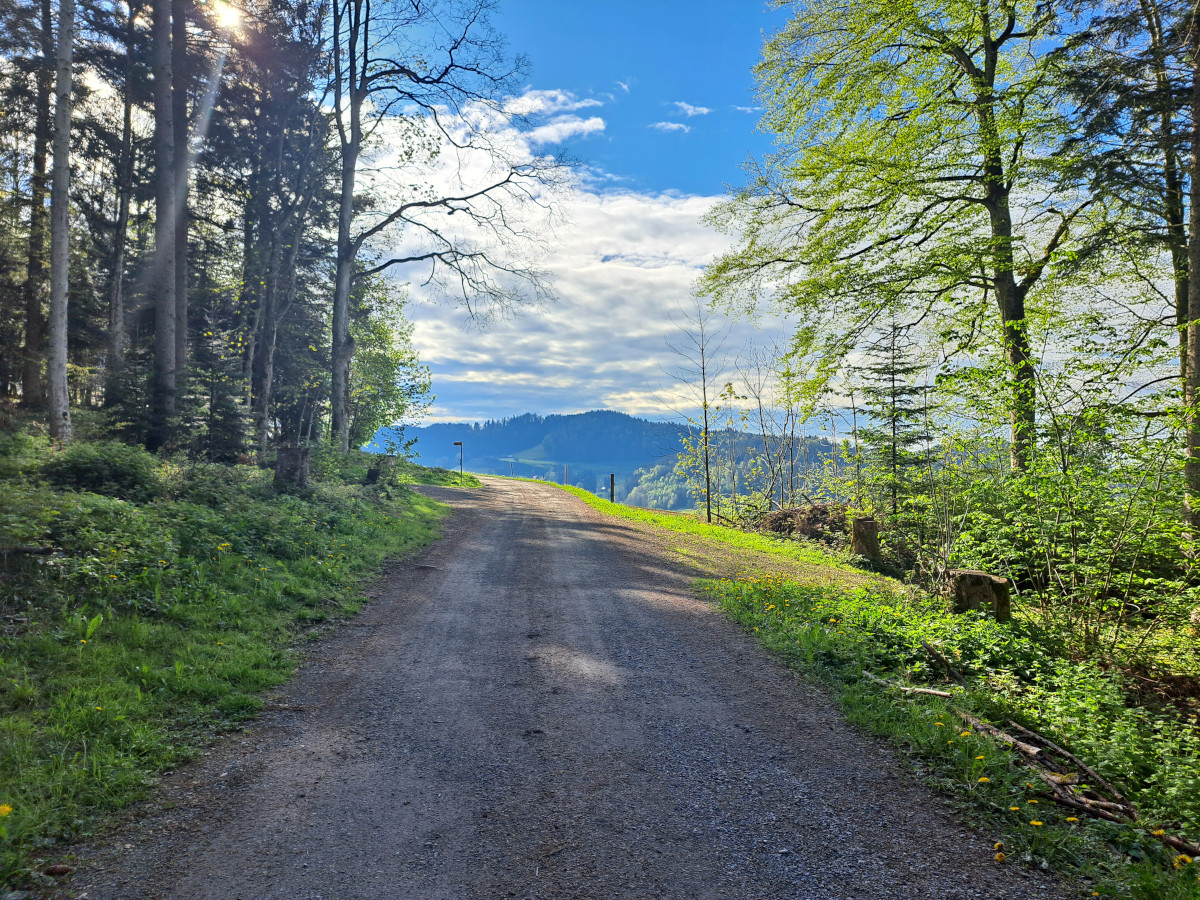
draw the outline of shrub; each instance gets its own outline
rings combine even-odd
[[[86,491],[138,502],[146,502],[161,492],[161,483],[158,473],[158,460],[143,449],[116,442],[76,443],[49,459],[42,467],[42,473],[58,489]]]

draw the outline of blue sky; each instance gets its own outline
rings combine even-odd
[[[757,131],[753,71],[765,35],[783,26],[786,14],[753,1],[506,0],[495,22],[513,52],[528,56],[530,68],[509,108],[524,115],[506,138],[536,154],[565,153],[581,162],[581,180],[556,207],[565,220],[546,233],[547,253],[541,263],[553,276],[558,302],[475,328],[461,309],[432,301],[415,280],[410,289],[415,345],[432,372],[436,399],[428,419],[477,421],[532,412],[544,414],[612,409],[653,418],[675,418],[682,404],[668,372],[678,364],[667,344],[678,339],[679,311],[693,304],[692,286],[710,260],[729,246],[730,238],[701,223],[704,216],[724,195],[728,185],[741,185],[745,159],[770,151],[771,139]],[[731,322],[733,352],[779,343],[787,326],[777,319]]]
[[[783,12],[752,0],[505,0],[496,22],[514,52],[526,54],[532,66],[527,81],[535,87],[568,90],[577,97],[604,100],[605,132],[564,144],[572,154],[622,180],[614,183],[629,190],[658,192],[672,190],[701,195],[717,194],[742,180],[741,165],[750,153],[760,155],[770,148],[770,138],[756,131],[757,113],[744,111],[756,106],[752,68],[759,58],[764,34],[775,31],[787,21]],[[657,122],[687,127],[669,131]],[[676,104],[690,104],[692,114]]]

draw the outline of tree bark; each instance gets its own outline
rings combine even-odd
[[[361,107],[366,95],[365,86],[359,82],[369,74],[361,69],[358,58],[360,50],[366,55],[362,0],[351,0],[343,6],[336,4],[334,13],[335,111],[341,154],[341,179],[339,203],[336,267],[332,318],[331,389],[331,439],[340,452],[348,454],[350,425],[349,404],[349,371],[355,347],[349,331],[349,305],[354,265],[358,247],[352,235],[354,195],[357,163],[362,144]],[[347,41],[347,52],[344,65],[340,51],[343,33]]]
[[[154,374],[150,431],[148,443],[154,450],[168,442],[176,409],[176,312],[175,235],[176,231],[174,111],[171,40],[172,0],[153,0],[152,15],[154,117],[155,183],[155,255],[153,267],[153,299],[155,311]]]
[[[134,103],[132,86],[135,31],[139,6],[131,2],[127,21],[122,134],[118,167],[117,216],[114,228],[110,291],[109,331],[109,354],[105,403],[110,407],[119,401],[128,341],[125,317],[124,284],[134,164],[132,121]]]
[[[49,402],[49,429],[51,437],[65,443],[72,439],[67,380],[68,344],[69,207],[72,64],[75,13],[74,0],[60,0],[58,40],[56,55],[56,75],[51,208],[51,273],[48,374]]]
[[[29,249],[24,293],[25,305],[25,344],[22,365],[22,404],[38,410],[46,404],[46,389],[42,371],[45,353],[46,327],[43,305],[46,298],[47,284],[46,244],[49,227],[49,212],[47,208],[47,164],[51,141],[52,129],[50,102],[54,84],[54,62],[55,52],[51,0],[41,0],[41,58],[36,76],[35,127],[31,180]]]
[[[342,454],[349,452],[349,373],[355,345],[349,333],[349,303],[356,250],[351,234],[358,141],[357,137],[353,146],[343,147],[343,154],[337,244],[338,248],[332,321],[332,355],[331,418],[332,439]]]
[[[173,0],[171,53],[172,57],[172,106],[174,153],[175,191],[174,202],[176,210],[174,244],[175,343],[176,394],[183,392],[187,371],[188,349],[188,314],[189,296],[188,285],[189,185],[191,165],[188,114],[188,83],[187,36],[188,0]]]
[[[1196,406],[1200,396],[1200,278],[1191,277],[1188,282],[1188,306],[1186,359],[1187,363],[1184,390],[1186,429],[1185,482],[1185,508],[1186,542],[1194,543],[1200,535],[1200,409]],[[1200,272],[1200,22],[1193,20],[1190,34],[1192,75],[1191,111],[1192,116],[1190,165],[1188,258],[1189,272]]]
[[[1004,347],[1010,382],[1010,469],[1023,472],[1028,466],[1035,437],[1035,378],[1026,323],[1025,290],[1016,280],[1013,247],[1013,227],[1010,203],[1010,189],[999,149],[1001,145],[993,109],[994,101],[990,81],[979,101],[979,119],[984,148],[985,205],[989,214],[992,243],[992,272],[995,295],[1003,331]],[[986,68],[994,78],[994,62]]]

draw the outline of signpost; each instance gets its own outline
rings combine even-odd
[[[463,483],[463,441],[457,441],[452,443],[460,449],[460,487]]]

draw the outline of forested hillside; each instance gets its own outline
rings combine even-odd
[[[462,441],[464,465],[468,470],[488,474],[511,474],[567,483],[608,496],[610,474],[616,475],[617,499],[630,505],[673,510],[694,509],[701,500],[688,476],[695,477],[695,467],[687,463],[687,442],[699,432],[695,425],[651,421],[612,411],[594,411],[580,414],[540,416],[532,413],[507,419],[473,423],[442,423],[407,428],[401,433],[382,428],[369,449],[379,449],[407,439],[415,441],[411,450],[422,464],[456,469],[460,454],[453,442]],[[714,468],[727,486],[735,480],[744,496],[765,489],[760,462],[771,439],[751,433],[727,429],[711,432]],[[806,472],[832,454],[832,446],[827,438],[799,435],[792,450],[798,472],[797,484]]]
[[[69,440],[73,416],[96,412],[122,440],[220,461],[331,440],[344,451],[422,405],[429,377],[415,356],[405,318],[405,289],[384,277],[406,265],[450,301],[466,302],[475,313],[546,296],[540,273],[522,257],[522,239],[501,222],[557,178],[558,164],[491,141],[486,132],[507,122],[499,107],[521,71],[490,25],[487,0],[351,8],[276,0],[246,8],[222,2],[196,4],[179,0],[86,4],[8,0],[0,5],[0,163],[5,174],[0,201],[0,399],[44,413],[55,438]],[[439,148],[474,134],[480,179],[468,185],[439,171]],[[388,32],[409,34],[403,55],[421,61],[416,67],[383,64],[395,48],[366,38]],[[469,108],[497,115],[451,125],[431,112]],[[382,175],[402,168],[417,184]]]

